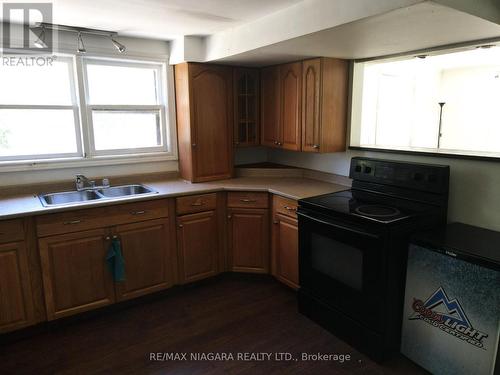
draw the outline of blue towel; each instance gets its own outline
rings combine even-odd
[[[125,281],[125,262],[122,254],[120,242],[118,238],[113,238],[109,249],[106,258],[107,263],[111,273],[115,282],[121,282]]]

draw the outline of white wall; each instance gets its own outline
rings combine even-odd
[[[268,151],[269,161],[348,176],[350,160],[353,156],[362,156],[386,159],[449,165],[451,170],[450,183],[449,209],[448,214],[449,221],[456,221],[500,231],[500,163],[491,161],[466,160],[438,157],[432,157],[356,151],[348,151],[343,153],[325,154],[313,154],[274,150]]]

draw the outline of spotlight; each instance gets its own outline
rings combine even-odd
[[[78,32],[77,45],[77,52],[81,54],[85,54],[87,52],[85,48],[81,33],[82,32]]]
[[[125,46],[117,41],[111,36],[110,37],[110,38],[113,44],[117,50],[121,53],[125,52],[126,48]]]

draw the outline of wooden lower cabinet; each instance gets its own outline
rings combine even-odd
[[[185,283],[198,280],[216,275],[218,272],[218,243],[217,220],[216,210],[185,215],[177,217],[177,223],[178,229],[177,236],[178,246],[179,268],[178,274],[181,283]]]
[[[273,223],[273,247],[272,251],[273,259],[273,268],[272,273],[277,279],[295,289],[298,289],[299,284],[298,245],[298,223],[296,219],[280,214],[276,214]]]
[[[173,265],[171,256],[170,245],[171,241],[169,233],[169,219],[166,218],[118,226],[113,230],[113,234],[119,237],[121,245],[122,253],[125,260],[125,273],[126,277],[124,282],[116,283],[116,298],[118,301],[130,299],[171,287],[173,283]]]
[[[228,247],[231,271],[238,272],[269,273],[269,213],[268,209],[229,208],[228,213]]]
[[[51,320],[108,305],[115,302],[115,292],[112,277],[105,260],[109,244],[109,231],[105,229],[95,229],[97,230],[86,231],[41,238],[39,242],[39,247],[45,295],[45,299],[48,319]]]
[[[13,243],[0,244],[0,333],[6,332],[24,327],[34,323],[34,311],[27,255],[27,250],[24,242],[17,242]]]

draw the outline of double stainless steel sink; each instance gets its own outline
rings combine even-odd
[[[78,191],[72,191],[43,194],[39,195],[40,200],[43,206],[47,207],[61,205],[69,205],[82,203],[91,201],[100,200],[116,199],[121,198],[135,196],[140,196],[157,193],[158,192],[142,184],[133,184],[131,185],[127,185],[104,188],[89,189]]]

